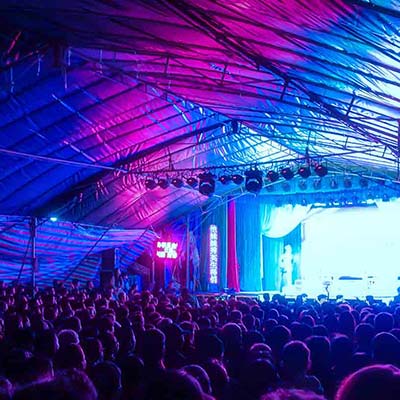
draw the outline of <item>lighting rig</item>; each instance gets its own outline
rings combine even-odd
[[[265,188],[267,193],[276,194],[283,193],[287,195],[291,193],[301,193],[308,195],[317,192],[331,192],[335,193],[343,191],[368,189],[374,186],[374,179],[379,186],[379,179],[349,174],[340,174],[336,171],[329,173],[326,162],[313,160],[308,157],[294,161],[290,160],[273,164],[268,162],[269,168],[262,164],[254,165],[216,166],[205,169],[187,169],[162,171],[140,172],[145,176],[144,185],[147,190],[164,189],[172,188],[179,189],[184,187],[198,190],[200,194],[209,197],[213,195],[219,186],[241,186],[246,192],[258,194]]]

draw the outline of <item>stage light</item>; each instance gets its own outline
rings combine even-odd
[[[171,180],[171,184],[177,188],[181,188],[183,186],[183,182],[181,178],[176,177]]]
[[[315,190],[317,190],[321,189],[322,185],[322,180],[320,179],[315,179],[313,183],[313,186]]]
[[[268,192],[273,192],[275,189],[276,188],[272,185],[268,185],[267,184],[266,189]]]
[[[378,178],[376,181],[379,185],[384,186],[386,182],[385,179],[381,178]]]
[[[163,189],[167,189],[169,185],[169,180],[166,178],[159,178],[158,181],[158,186]]]
[[[298,185],[301,190],[306,190],[307,188],[307,181],[303,179],[299,181]]]
[[[190,177],[186,179],[186,181],[187,185],[188,185],[193,188],[197,187],[198,184],[198,180],[194,177]]]
[[[199,193],[206,196],[212,196],[215,190],[215,183],[214,176],[211,172],[206,172],[199,175]]]
[[[234,174],[233,176],[232,174],[232,180],[235,184],[239,185],[243,183],[244,179],[242,175],[238,174]]]
[[[48,219],[52,222],[57,222],[58,221],[58,217],[56,216],[52,216]]]
[[[360,187],[365,188],[369,187],[368,186],[368,180],[365,178],[361,178],[359,182],[360,186]]]
[[[315,173],[320,177],[323,177],[327,175],[328,171],[327,167],[321,164],[316,164],[314,168]]]
[[[229,183],[232,179],[231,176],[227,175],[221,175],[218,180],[220,180],[218,181],[225,185]]]
[[[267,175],[267,179],[271,182],[275,182],[279,180],[279,173],[273,170],[269,170],[271,171],[268,171]]]
[[[280,173],[281,173],[282,177],[287,180],[291,180],[294,176],[294,174],[292,170],[288,167],[284,168],[283,168]]]
[[[309,166],[302,166],[298,169],[298,173],[301,177],[306,179],[307,178],[311,175],[311,171]]]
[[[330,185],[331,189],[337,189],[338,187],[338,183],[336,179],[334,178],[332,178],[330,182]]]
[[[260,192],[263,186],[263,172],[259,170],[255,169],[253,170],[249,170],[245,172],[246,178],[245,186],[246,190],[253,193],[257,193]]]
[[[289,192],[290,190],[290,184],[286,182],[283,182],[282,184],[282,188],[285,192]]]
[[[156,188],[157,184],[154,179],[148,178],[146,178],[145,183],[145,187],[150,190],[152,190]]]
[[[352,182],[351,178],[345,177],[343,181],[344,187],[347,188],[351,188],[352,186]]]

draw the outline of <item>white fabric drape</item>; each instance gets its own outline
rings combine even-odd
[[[312,206],[293,205],[289,204],[278,207],[272,204],[265,204],[261,206],[261,231],[263,235],[269,238],[280,238],[287,235],[301,223],[307,216]]]

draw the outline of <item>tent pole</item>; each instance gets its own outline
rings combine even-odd
[[[189,290],[190,288],[190,239],[190,217],[191,216],[187,215],[186,220],[186,286]]]
[[[36,269],[37,265],[36,252],[36,245],[37,223],[37,218],[35,217],[31,217],[30,223],[31,245],[31,271],[32,289],[32,293],[33,297],[35,293],[36,279]]]

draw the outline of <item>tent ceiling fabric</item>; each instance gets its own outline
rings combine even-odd
[[[41,1],[39,5],[30,1],[5,0],[0,3],[1,36],[0,74],[0,211],[7,214],[30,215],[61,206],[64,217],[78,222],[129,227],[154,226],[203,204],[207,199],[189,188],[146,191],[142,180],[131,171],[197,167],[282,160],[304,155],[307,145],[311,156],[328,156],[329,163],[338,170],[366,173],[396,179],[399,153],[400,61],[400,40],[397,28],[400,22],[400,1],[285,0],[281,1],[164,0],[159,2],[119,0]],[[226,128],[232,119],[241,121],[240,132],[228,134]]]

